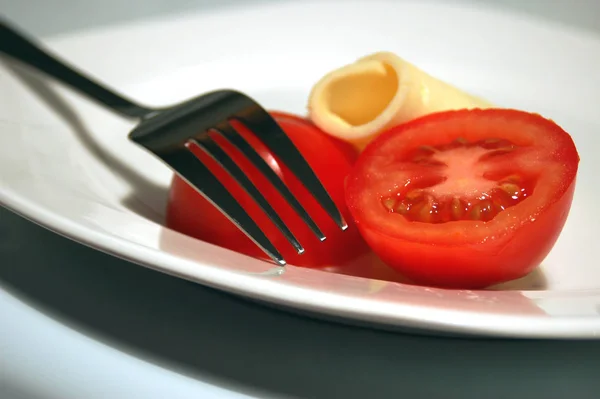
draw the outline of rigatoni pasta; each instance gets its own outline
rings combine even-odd
[[[469,94],[428,74],[391,52],[378,52],[359,59],[355,62],[332,71],[326,75],[313,86],[308,101],[309,116],[314,123],[327,133],[352,143],[360,149],[380,133],[388,128],[418,117],[434,112],[453,109],[492,107],[489,102]]]

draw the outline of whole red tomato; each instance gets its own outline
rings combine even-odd
[[[282,218],[306,250],[300,256],[256,204],[236,182],[199,148],[192,148],[196,155],[209,167],[271,240],[289,264],[310,267],[318,267],[344,264],[369,251],[354,224],[349,221],[349,228],[342,232],[296,178],[272,153],[241,124],[235,122],[235,127],[282,179],[295,195],[327,237],[324,242],[320,242],[317,238],[274,188],[253,165],[230,144],[218,136],[213,136],[248,176]],[[267,258],[261,250],[211,204],[179,177],[175,176],[172,182],[166,218],[167,227],[199,239],[257,258]],[[311,166],[347,220],[352,219],[345,204],[343,184],[357,157],[355,150],[347,144],[324,133],[305,118],[281,112],[272,112],[273,116],[297,147]]]
[[[528,273],[544,259],[559,236],[571,207],[579,161],[579,157],[571,136],[553,122],[538,115],[514,110],[489,109],[451,111],[432,114],[394,128],[380,136],[367,146],[347,181],[346,190],[347,203],[357,225],[366,241],[384,262],[417,283],[446,287],[479,288],[521,277]]]

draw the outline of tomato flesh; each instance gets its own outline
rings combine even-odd
[[[402,214],[407,220],[434,223],[443,223],[460,220],[475,220],[488,221],[492,219],[500,212],[519,203],[529,196],[533,189],[534,179],[522,176],[508,170],[502,175],[491,176],[485,173],[485,165],[492,161],[498,156],[507,154],[519,148],[507,140],[492,138],[470,143],[459,137],[449,145],[437,146],[420,146],[404,161],[425,167],[432,176],[417,183],[404,184],[403,189],[382,198],[382,203],[390,212]]]
[[[267,200],[298,239],[305,249],[304,254],[298,254],[281,233],[246,192],[235,182],[233,178],[199,148],[190,148],[225,186],[268,237],[289,264],[308,267],[324,267],[334,265],[343,265],[370,251],[354,224],[345,204],[343,184],[357,157],[357,153],[350,145],[327,135],[305,118],[282,112],[272,112],[271,114],[291,139],[313,169],[349,224],[348,230],[343,231],[336,225],[286,166],[241,123],[232,122],[238,132],[248,141],[279,176],[309,213],[326,236],[326,240],[321,242],[268,181],[237,149],[216,133],[213,138],[241,168]],[[256,258],[267,259],[266,254],[208,201],[179,177],[174,176],[171,187],[166,219],[167,227],[207,242],[227,248]]]
[[[537,115],[514,110],[491,109],[450,111],[433,114],[394,128],[380,136],[365,149],[347,181],[346,198],[350,210],[363,236],[372,248],[386,263],[417,283],[446,287],[479,288],[520,277],[528,273],[544,259],[560,234],[571,205],[579,158],[571,137],[554,123]]]

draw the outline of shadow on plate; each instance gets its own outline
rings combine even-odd
[[[4,241],[0,251],[0,285],[37,308],[83,333],[135,356],[192,377],[261,397],[344,398],[383,398],[400,397],[437,399],[525,398],[563,399],[596,398],[600,383],[597,374],[597,360],[600,356],[600,341],[474,340],[420,336],[354,327],[303,317],[257,305],[231,295],[159,273],[90,249],[52,233],[0,208],[0,235]]]
[[[100,161],[104,163],[114,173],[128,182],[132,189],[132,193],[120,202],[128,209],[154,222],[162,224],[164,215],[158,213],[143,202],[140,198],[149,198],[160,201],[166,206],[167,193],[164,188],[155,184],[147,179],[132,166],[124,162],[106,151],[95,141],[93,136],[82,121],[80,117],[66,101],[49,86],[41,75],[11,60],[1,59],[2,64],[49,108],[58,116],[62,118],[69,126],[75,137],[82,145]]]
[[[542,264],[535,269],[527,275],[519,279],[514,280],[499,284],[489,287],[490,290],[518,290],[541,291],[548,289],[548,281],[544,273]]]

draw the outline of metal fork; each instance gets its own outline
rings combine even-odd
[[[139,123],[127,137],[158,157],[213,204],[264,251],[273,260],[282,266],[286,263],[280,253],[231,194],[201,161],[189,150],[189,146],[196,144],[221,165],[255,201],[300,254],[305,250],[301,244],[264,197],[245,174],[208,133],[215,130],[244,154],[274,186],[322,242],[326,237],[305,209],[273,170],[235,129],[229,121],[236,120],[248,127],[269,149],[285,163],[339,227],[344,230],[348,227],[339,210],[307,162],[278,124],[259,104],[246,95],[234,90],[217,90],[166,108],[156,109],[140,105],[118,94],[57,58],[0,19],[0,52],[5,54],[74,88],[101,104],[124,116],[141,119]]]

